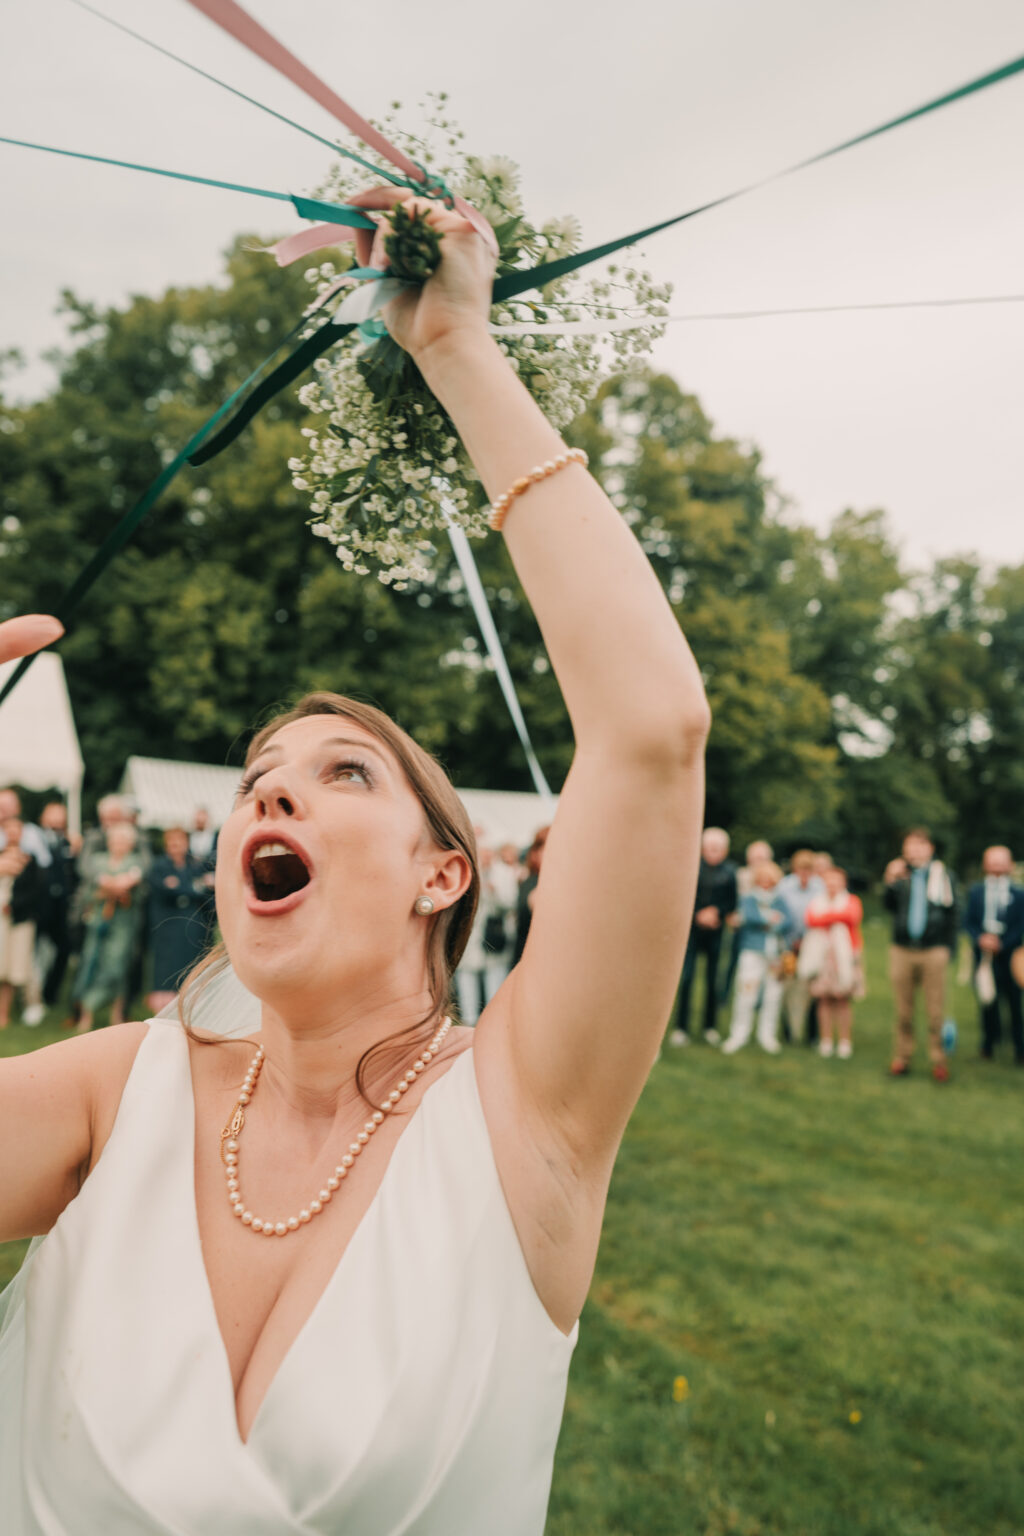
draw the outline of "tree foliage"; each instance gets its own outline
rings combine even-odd
[[[925,573],[904,571],[881,511],[843,511],[824,535],[798,522],[764,476],[757,450],[717,434],[696,399],[663,374],[610,379],[570,434],[639,536],[701,664],[715,718],[708,756],[708,816],[746,838],[767,833],[783,848],[804,840],[830,844],[855,864],[871,869],[909,822],[930,821],[956,854],[1011,835],[1024,787],[1024,566],[986,573],[972,558],[942,560]],[[270,405],[227,452],[201,470],[182,473],[84,604],[62,650],[94,796],[112,787],[129,753],[235,762],[246,734],[269,707],[314,687],[352,693],[382,705],[446,762],[458,783],[523,789],[531,784],[452,555],[439,550],[435,583],[399,594],[343,571],[328,545],[309,536],[306,507],[285,466],[301,445],[302,409],[291,391]],[[278,270],[241,238],[228,253],[224,285],[178,290],[102,311],[69,293],[63,299],[74,332],[53,393],[31,405],[0,409],[0,614],[51,608],[91,552],[169,458],[298,317],[309,293],[299,274]],[[488,598],[542,763],[557,788],[573,750],[567,715],[535,622],[500,539],[474,545]]]

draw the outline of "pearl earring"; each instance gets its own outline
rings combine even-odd
[[[424,895],[416,899],[414,906],[417,913],[422,916],[430,915],[435,909],[435,905],[432,898]]]

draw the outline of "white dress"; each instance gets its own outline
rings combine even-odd
[[[500,1184],[476,1085],[472,1048],[427,1089],[393,1150],[383,1181],[324,1292],[274,1377],[245,1442],[239,1436],[231,1378],[201,1254],[194,1190],[194,1111],[187,1040],[177,1024],[155,1021],[138,1051],[107,1146],[89,1179],[30,1258],[0,1340],[0,1530],[7,1536],[409,1536],[541,1536],[576,1330],[565,1337],[548,1316],[534,1290]]]

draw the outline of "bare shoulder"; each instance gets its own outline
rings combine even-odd
[[[48,1232],[98,1161],[114,1123],[124,1087],[148,1028],[145,1024],[127,1024],[72,1038],[0,1062],[0,1242]]]
[[[138,1050],[148,1031],[146,1022],[120,1024],[69,1038],[7,1060],[4,1068],[22,1079],[23,1084],[38,1083],[54,1089],[78,1089],[94,1111],[101,1111],[109,1099],[116,1107]]]

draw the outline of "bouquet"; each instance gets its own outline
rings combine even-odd
[[[430,392],[412,361],[376,323],[361,327],[360,339],[317,359],[314,379],[299,390],[300,401],[323,422],[305,429],[306,454],[288,461],[296,488],[311,492],[312,532],[332,542],[345,569],[366,575],[374,568],[380,580],[400,591],[412,582],[430,583],[437,536],[451,520],[475,538],[487,532],[486,495],[447,415]],[[500,348],[555,428],[564,429],[593,397],[610,363],[622,371],[642,360],[663,330],[670,290],[639,270],[609,265],[599,279],[563,278],[536,293],[493,306],[491,320]],[[517,164],[500,156],[484,160],[461,151],[462,131],[445,117],[444,94],[432,100],[427,140],[402,133],[389,115],[382,126],[390,138],[490,220],[499,246],[498,274],[569,255],[579,248],[582,229],[572,216],[535,225],[524,214]],[[438,263],[437,237],[428,226],[396,209],[385,245],[392,276],[423,282]],[[342,203],[367,183],[365,172],[341,161],[316,195]],[[322,298],[354,261],[342,253],[336,261],[309,268],[305,276]]]

